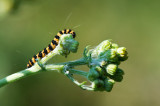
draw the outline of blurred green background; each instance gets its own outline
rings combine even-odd
[[[120,65],[120,68],[124,69],[125,72],[124,79],[121,83],[116,83],[111,92],[96,92],[84,91],[75,85],[67,78],[63,75],[56,72],[47,72],[31,76],[8,85],[0,89],[0,106],[79,106],[152,106],[160,106],[160,100],[159,102],[160,93],[159,88],[160,90],[160,64],[159,66],[160,42],[160,1],[152,0],[0,0],[0,78],[1,78],[26,68],[26,64],[31,57],[48,45],[58,31],[67,28],[73,29],[77,34],[76,40],[78,40],[80,44],[77,54],[70,54],[67,59],[60,56],[54,58],[49,62],[51,63],[74,60],[80,58],[85,47],[85,46],[90,45],[95,46],[104,40],[111,39],[116,43],[127,48],[129,53],[129,59]],[[89,70],[85,67],[79,67],[83,70]]]

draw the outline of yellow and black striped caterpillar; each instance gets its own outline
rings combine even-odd
[[[44,50],[40,51],[38,54],[33,56],[32,59],[30,59],[27,65],[27,68],[29,68],[33,66],[36,62],[36,59],[39,59],[37,58],[41,59],[47,55],[49,53],[54,50],[59,43],[59,40],[62,35],[63,37],[63,34],[72,34],[72,35],[74,39],[76,35],[74,31],[70,29],[65,29],[63,30],[58,32],[57,34],[48,46],[49,47],[44,48]]]

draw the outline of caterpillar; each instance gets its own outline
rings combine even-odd
[[[41,51],[32,57],[32,59],[30,59],[27,65],[27,68],[29,68],[33,66],[36,62],[36,59],[41,59],[47,55],[49,53],[54,50],[59,43],[59,41],[60,37],[64,35],[65,34],[72,34],[73,38],[77,37],[76,36],[76,34],[73,30],[69,29],[65,29],[60,31],[59,31],[52,41],[51,42],[46,48],[43,48],[45,49]]]

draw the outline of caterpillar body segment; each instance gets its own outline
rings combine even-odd
[[[63,36],[65,34],[72,34],[73,38],[75,38],[76,34],[73,30],[69,29],[65,29],[63,30],[58,32],[57,34],[48,46],[41,51],[37,54],[32,57],[29,61],[27,65],[27,68],[30,68],[31,67],[37,62],[36,59],[41,59],[47,55],[49,53],[54,50],[59,43],[59,41],[62,35]]]

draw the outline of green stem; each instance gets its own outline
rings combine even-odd
[[[36,74],[40,72],[44,72],[45,71],[40,68],[39,70],[35,71],[36,72],[29,70],[31,69],[26,69],[16,73],[10,75],[2,79],[0,79],[0,87],[1,87],[8,84],[12,82],[14,82],[18,80],[22,79],[31,75],[32,75]],[[50,71],[60,71],[60,73],[63,69],[64,65],[46,65],[45,68],[45,70]]]
[[[12,74],[0,80],[0,87],[1,87],[9,83],[14,82],[20,79],[22,79],[26,77],[37,73],[43,71],[41,70],[40,70],[35,73],[32,72],[27,70],[22,70],[22,71]]]
[[[83,58],[81,58],[78,60],[67,62],[56,64],[59,65],[67,65],[73,67],[71,66],[83,65],[87,64],[87,61]]]
[[[41,69],[37,63],[36,65],[32,67],[21,71],[10,75],[2,79],[0,79],[0,87],[1,87],[12,82],[14,82],[18,80],[22,79],[28,76],[36,74],[40,72],[47,71],[56,71],[61,72],[65,69],[64,68],[65,65],[73,67],[72,66],[82,65],[86,64],[86,60],[85,62],[84,58],[81,58],[81,59],[69,62],[62,63],[58,64],[44,65],[43,69],[44,68],[46,70],[42,70],[42,68]],[[86,77],[87,77],[87,72],[82,71],[73,69],[69,70],[71,72],[69,73],[80,75]]]
[[[7,80],[5,79],[7,78],[4,78],[0,80],[0,87],[4,86],[4,85],[8,84]]]
[[[79,75],[84,77],[87,78],[88,72],[83,71],[79,70],[72,69],[68,71],[70,72],[70,73]]]

